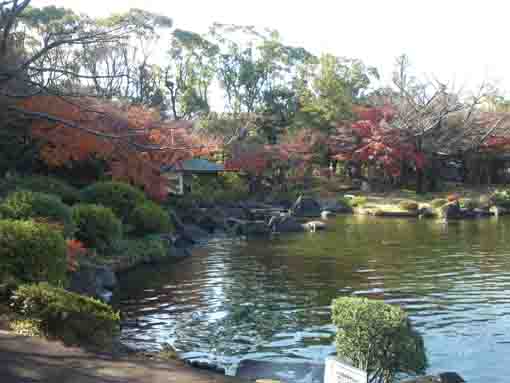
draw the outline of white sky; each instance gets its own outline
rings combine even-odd
[[[33,6],[54,5],[63,6],[95,16],[103,16],[113,12],[121,12],[133,8],[139,8],[166,15],[172,18],[176,27],[204,33],[213,22],[253,25],[262,28],[267,27],[279,30],[285,43],[302,46],[315,53],[327,52],[341,56],[361,58],[367,65],[376,66],[385,79],[390,77],[395,57],[403,53],[408,54],[413,65],[419,73],[437,77],[443,81],[455,82],[457,87],[472,88],[484,80],[496,82],[501,88],[510,90],[510,52],[508,48],[510,31],[510,2],[503,0],[487,0],[483,1],[467,0],[315,0],[311,1],[271,0],[255,0],[251,1],[235,0],[165,0],[33,0]]]

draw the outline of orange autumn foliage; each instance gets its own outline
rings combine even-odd
[[[165,199],[167,195],[167,183],[160,171],[161,166],[170,165],[182,160],[205,154],[217,149],[216,145],[192,133],[192,123],[188,121],[162,121],[158,111],[138,106],[120,106],[87,98],[64,98],[53,96],[36,96],[21,101],[19,107],[30,113],[40,113],[54,117],[54,120],[39,117],[32,119],[31,134],[42,143],[40,154],[45,163],[52,167],[61,167],[92,158],[99,158],[105,160],[109,166],[112,178],[134,184],[143,188],[148,195],[155,199]]]
[[[81,241],[73,239],[71,240],[66,241],[67,250],[66,248],[67,262],[67,268],[69,272],[73,272],[77,270],[79,263],[77,258],[86,254],[87,250]]]

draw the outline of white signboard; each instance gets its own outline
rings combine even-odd
[[[366,371],[361,370],[350,365],[334,357],[326,358],[324,379],[324,383],[367,383],[367,375]]]

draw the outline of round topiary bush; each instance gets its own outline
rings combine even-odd
[[[369,381],[380,382],[393,382],[396,375],[400,373],[415,374],[423,374],[427,366],[427,360],[422,336],[414,330],[406,314],[399,306],[389,305],[382,301],[371,300],[364,298],[354,298],[346,297],[334,300],[332,306],[332,313],[333,323],[337,326],[336,347],[338,355],[350,359],[356,367],[367,370]]]
[[[65,204],[58,197],[43,193],[27,191],[18,191],[9,195],[0,206],[0,217],[8,219],[24,220],[31,219],[44,221],[62,226],[65,237],[71,237],[75,228],[71,213],[71,209]]]
[[[120,328],[120,318],[119,313],[114,311],[110,306],[94,299],[77,294],[69,292],[61,288],[53,287],[46,283],[23,285],[19,286],[11,298],[13,309],[25,319],[36,325],[40,333],[63,340],[67,344],[88,344],[100,346],[110,344],[119,332]]]
[[[145,202],[146,198],[143,192],[128,184],[119,182],[98,182],[86,188],[82,191],[82,198],[84,202],[92,204],[99,204],[111,208],[116,215],[123,220],[127,220],[135,207]]]
[[[116,216],[111,209],[103,206],[92,204],[77,204],[72,209],[72,216],[75,222],[77,230],[76,229],[75,238],[81,241],[88,247],[95,248],[102,251],[106,250],[112,246],[114,242],[120,239],[122,235],[122,223]]]
[[[30,282],[47,281],[52,284],[59,285],[65,283],[67,266],[66,251],[66,243],[60,231],[47,224],[30,221],[0,220],[0,275],[9,275],[21,281]]]
[[[408,200],[410,201],[402,201],[399,203],[399,207],[403,210],[409,211],[413,211],[418,210],[419,206],[417,202]]]
[[[144,235],[156,233],[166,233],[170,231],[172,227],[168,212],[158,205],[150,201],[148,201],[135,207],[129,218],[129,223],[133,228],[133,234],[142,236]]]
[[[58,196],[65,203],[71,205],[80,201],[81,196],[79,190],[63,181],[57,178],[49,176],[34,175],[32,176],[20,178],[13,181],[17,190],[26,190],[45,193]]]

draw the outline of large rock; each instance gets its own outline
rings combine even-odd
[[[292,215],[299,217],[320,217],[322,209],[320,205],[317,201],[312,198],[300,196],[296,201],[290,210],[291,210]]]
[[[414,379],[404,381],[403,383],[464,383],[465,381],[460,375],[454,372],[444,372],[436,376],[430,375],[426,376],[418,377]]]
[[[295,218],[289,215],[282,215],[278,216],[273,216],[269,221],[268,226],[272,232],[284,233],[301,232],[305,230],[302,224],[298,222]]]
[[[271,228],[262,220],[241,220],[233,218],[227,218],[227,226],[231,232],[237,235],[244,235],[248,236],[253,235],[260,235],[269,234]]]
[[[431,218],[435,217],[436,214],[434,212],[432,208],[427,207],[423,207],[418,210],[419,217],[424,218]]]
[[[485,217],[490,217],[494,215],[488,208],[475,208],[473,211],[477,216],[482,218]]]
[[[185,224],[178,230],[178,234],[180,235],[182,239],[190,242],[191,243],[195,243],[207,237],[209,233],[199,227],[199,226],[191,224]]]
[[[183,210],[182,209],[179,211],[179,215],[180,221],[184,224],[198,224],[199,221],[203,215],[203,209],[197,208],[199,207],[193,207],[195,208],[191,208]]]
[[[311,232],[315,232],[319,230],[324,230],[326,229],[326,225],[324,222],[320,221],[311,221],[301,225],[305,228],[304,229]]]
[[[321,212],[321,219],[327,220],[328,219],[334,218],[337,215],[333,212],[328,210],[325,210]]]
[[[184,227],[184,224],[180,217],[176,213],[172,211],[169,215],[170,215],[170,218],[176,230],[179,231]]]
[[[241,220],[246,220],[250,218],[249,216],[249,212],[245,209],[241,207],[223,207],[222,210],[223,210],[223,214],[228,218],[233,218]]]
[[[115,273],[107,267],[103,266],[90,265],[82,264],[77,271],[71,274],[69,290],[77,293],[93,297],[98,298],[109,303],[113,291],[117,285],[117,279]]]
[[[490,212],[497,217],[510,214],[510,209],[500,206],[493,206],[490,208]]]
[[[323,209],[327,211],[330,211],[334,213],[343,214],[349,214],[353,213],[353,211],[352,207],[342,204],[339,202],[333,201],[331,202],[327,202],[322,205]]]
[[[465,381],[460,375],[454,372],[445,372],[439,374],[440,379],[441,383],[464,383]]]
[[[197,221],[197,225],[202,229],[208,232],[209,233],[213,233],[218,230],[220,230],[225,226],[221,225],[221,222],[215,219],[210,215],[208,213],[204,213]]]
[[[323,383],[324,375],[324,364],[309,363],[277,362],[249,360],[242,360],[236,372],[236,377],[252,381],[255,380],[268,379],[276,380],[282,383]]]
[[[427,375],[429,376],[423,376],[415,378],[410,380],[406,380],[403,382],[401,383],[441,383],[441,379],[437,376]]]
[[[170,245],[168,249],[168,256],[170,257],[180,259],[178,258],[183,258],[191,256],[191,254],[190,250],[186,247],[177,247],[173,245]]]

